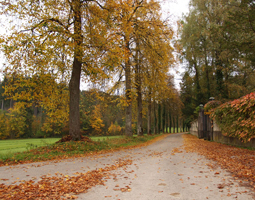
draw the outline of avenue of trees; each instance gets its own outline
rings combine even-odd
[[[135,133],[142,136],[145,131],[150,134],[169,131],[169,127],[179,127],[184,126],[181,111],[182,104],[173,83],[173,78],[168,74],[169,68],[175,64],[171,43],[174,33],[168,21],[162,18],[159,1],[155,0],[86,0],[36,1],[32,0],[20,1],[8,0],[0,3],[0,14],[6,16],[6,22],[11,26],[10,32],[0,37],[1,47],[6,57],[4,88],[0,123],[4,124],[5,119],[11,124],[2,127],[1,134],[7,134],[1,138],[17,137],[21,136],[34,137],[36,132],[37,136],[49,133],[54,135],[66,132],[70,134],[73,140],[79,140],[81,134],[113,134],[124,131],[126,136],[131,136]],[[80,80],[90,81],[98,85],[107,85],[107,92],[94,89],[87,91],[80,91]],[[117,89],[126,91],[122,94],[114,95]],[[10,107],[9,111],[4,111],[5,106]]]
[[[208,102],[210,97],[215,97],[215,99],[223,103],[228,101],[233,100],[255,91],[255,0],[244,0],[240,1],[234,0],[190,0],[190,11],[188,15],[183,17],[179,24],[179,35],[180,39],[176,45],[179,50],[179,55],[181,60],[186,67],[182,80],[180,96],[184,106],[182,111],[185,117],[191,121],[195,118],[194,111],[200,104],[204,104]]]

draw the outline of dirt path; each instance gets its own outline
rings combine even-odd
[[[181,134],[174,134],[149,146],[137,149],[123,151],[86,158],[64,160],[58,163],[50,162],[38,163],[9,167],[0,167],[0,183],[9,184],[18,184],[19,182],[31,180],[38,181],[42,179],[42,176],[57,176],[61,174],[73,176],[78,172],[82,173],[114,164],[120,159],[129,159],[133,161],[132,165],[128,165],[111,172],[113,175],[107,178],[104,186],[100,185],[93,187],[86,193],[78,195],[78,199],[91,199],[95,200],[110,199],[119,199],[123,200],[136,199],[142,200],[153,199],[181,199],[185,200],[194,199],[198,200],[201,199],[231,199],[250,200],[254,199],[254,195],[250,189],[239,185],[237,180],[234,180],[230,174],[219,168],[214,163],[195,153],[187,153],[182,149],[183,141]],[[206,164],[215,166],[213,169]]]

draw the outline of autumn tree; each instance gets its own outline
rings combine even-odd
[[[162,66],[162,62],[158,67],[165,67],[167,68],[170,63],[168,59],[169,57],[167,53],[171,54],[171,48],[168,44],[170,38],[172,38],[171,33],[171,29],[167,25],[167,21],[163,22],[161,19],[160,10],[160,6],[158,2],[150,1],[152,2],[144,2],[140,9],[136,11],[132,21],[134,25],[132,36],[132,44],[130,48],[132,55],[131,60],[133,64],[133,68],[135,73],[134,84],[133,84],[136,92],[137,112],[137,135],[143,135],[143,127],[142,123],[143,119],[143,97],[142,93],[144,93],[146,89],[148,82],[146,82],[149,62],[150,56],[148,53],[150,51],[156,52],[160,56],[156,57],[161,61],[165,59],[167,61]],[[160,46],[162,50],[159,50],[158,46]],[[167,51],[162,51],[163,48]],[[164,45],[168,47],[164,48]],[[145,50],[149,48],[149,51]]]
[[[60,81],[63,77],[69,84],[69,132],[73,140],[80,140],[79,96],[80,94],[80,79],[82,74],[87,75],[96,75],[103,72],[102,68],[108,64],[98,64],[100,56],[102,63],[107,63],[105,51],[113,44],[110,39],[111,35],[107,33],[109,13],[110,8],[106,8],[114,1],[87,0],[83,1],[79,0],[47,1],[35,1],[30,0],[26,1],[1,1],[1,14],[6,15],[12,25],[11,29],[11,33],[1,38],[2,44],[7,61],[6,74],[13,77],[17,74],[23,74],[30,77],[36,74],[52,71],[56,80]],[[13,17],[16,21],[11,23]],[[107,39],[109,42],[106,46]],[[43,90],[48,88],[40,88]]]

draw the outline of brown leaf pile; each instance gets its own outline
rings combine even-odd
[[[233,176],[247,180],[252,187],[255,188],[255,151],[244,149],[239,148],[218,143],[206,141],[202,139],[199,139],[193,135],[189,135],[185,134],[184,136],[183,134],[185,150],[188,152],[196,152],[206,157],[207,158],[217,162],[221,167],[226,169],[233,174]]]
[[[10,200],[14,200],[41,199],[75,199],[78,197],[74,195],[82,193],[86,193],[88,189],[94,186],[99,185],[104,185],[105,180],[103,178],[107,177],[108,179],[111,174],[109,172],[118,168],[121,167],[132,164],[132,160],[120,160],[117,164],[98,169],[98,170],[89,171],[86,173],[77,173],[77,176],[71,176],[63,175],[60,177],[49,177],[43,176],[39,182],[35,182],[31,180],[29,181],[25,181],[18,185],[10,185],[0,184],[0,199]]]
[[[72,137],[69,135],[65,135],[67,136],[64,136],[58,141],[55,143],[59,143],[72,141]],[[79,141],[82,141],[90,143],[94,143],[94,141],[92,141],[89,137],[83,136],[81,134],[80,138],[81,136],[81,140]]]

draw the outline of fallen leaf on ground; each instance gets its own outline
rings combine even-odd
[[[86,173],[81,173],[76,176],[67,176],[63,175],[58,177],[54,177],[42,176],[40,181],[36,182],[36,183],[32,180],[22,182],[18,185],[8,185],[0,184],[0,199],[10,200],[15,199],[59,199],[60,196],[64,196],[68,199],[73,199],[77,197],[73,195],[87,192],[88,189],[97,185],[105,185],[104,182],[105,182],[104,178],[108,176],[115,176],[109,172],[125,166],[132,164],[132,160],[120,160],[114,165],[108,166],[104,168],[101,168],[97,170],[93,170]],[[127,187],[126,190],[130,189],[130,187]]]
[[[202,139],[198,139],[198,138],[192,135],[185,134],[181,136],[184,138],[184,149],[188,152],[196,152],[201,155],[205,156],[206,158],[214,161],[223,168],[226,169],[232,173],[234,177],[245,179],[250,183],[248,184],[254,188],[255,184],[255,158],[254,160],[255,155],[255,151],[235,147],[214,142],[206,141]],[[219,171],[214,174],[219,174]],[[213,166],[211,165],[212,169],[215,165]]]

